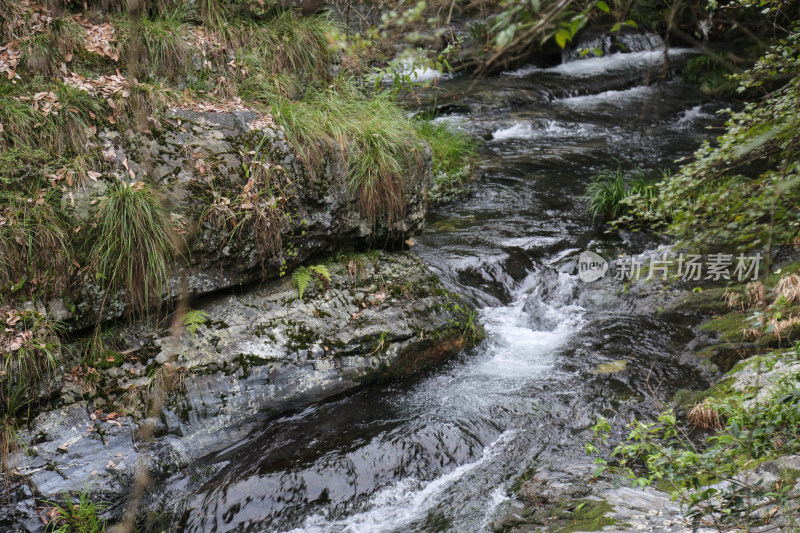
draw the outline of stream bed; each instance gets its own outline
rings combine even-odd
[[[598,415],[645,416],[656,411],[652,393],[666,399],[674,390],[701,385],[698,369],[680,359],[693,334],[687,321],[638,311],[617,294],[597,294],[575,274],[575,259],[583,249],[611,257],[623,252],[636,253],[653,244],[653,238],[639,234],[606,235],[592,223],[584,194],[591,177],[601,169],[618,165],[648,172],[675,167],[674,160],[689,155],[713,133],[706,126],[721,124],[715,113],[719,106],[662,65],[665,57],[678,64],[692,53],[688,50],[643,51],[568,62],[553,68],[528,67],[481,81],[457,79],[441,82],[435,99],[444,119],[485,140],[478,165],[482,176],[471,196],[433,211],[415,250],[446,283],[477,303],[488,337],[479,346],[434,370],[403,381],[384,384],[268,422],[237,445],[205,459],[196,468],[206,473],[201,484],[173,477],[165,492],[181,495],[165,509],[174,517],[174,529],[193,532],[332,532],[486,531],[515,478],[530,468],[561,469],[592,461],[582,450]],[[626,370],[615,374],[596,373],[598,364],[627,360]]]

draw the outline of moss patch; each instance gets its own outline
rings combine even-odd
[[[717,333],[721,339],[730,342],[742,342],[744,339],[743,330],[750,328],[751,324],[748,322],[746,314],[739,312],[731,312],[714,318],[699,328],[703,331]]]

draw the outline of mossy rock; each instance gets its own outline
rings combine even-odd
[[[735,311],[716,317],[699,327],[702,331],[715,333],[723,340],[730,342],[741,342],[745,340],[743,331],[752,327],[748,319],[748,315],[742,312]]]

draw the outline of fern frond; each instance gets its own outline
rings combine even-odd
[[[209,315],[203,311],[192,309],[188,309],[183,318],[183,324],[188,332],[194,337],[197,330],[208,321]]]
[[[312,280],[312,272],[306,266],[299,266],[292,274],[292,284],[297,288],[299,297],[302,300],[304,292]]]
[[[318,276],[322,279],[329,282],[331,279],[331,275],[329,271],[327,266],[323,264],[315,265],[310,267],[311,272],[312,272]]]

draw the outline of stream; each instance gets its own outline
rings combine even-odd
[[[418,237],[415,250],[446,283],[477,302],[488,337],[474,349],[432,371],[402,381],[381,385],[268,422],[242,442],[208,458],[198,467],[210,473],[206,481],[186,494],[178,480],[172,488],[183,495],[171,510],[175,529],[193,532],[332,532],[486,531],[515,478],[530,468],[557,470],[592,461],[582,450],[597,415],[644,416],[654,413],[653,390],[663,399],[679,388],[700,386],[699,372],[680,357],[692,336],[690,324],[676,317],[634,312],[633,306],[609,292],[599,294],[575,275],[575,259],[582,250],[593,250],[607,257],[643,251],[654,238],[632,232],[610,237],[592,223],[583,194],[593,174],[605,167],[641,168],[646,171],[675,167],[674,160],[691,154],[711,133],[706,126],[721,124],[714,112],[720,107],[663,65],[665,55],[675,65],[691,56],[691,50],[640,50],[568,62],[552,68],[526,67],[485,80],[454,79],[441,82],[435,95],[441,118],[485,140],[478,165],[482,176],[471,196],[430,212],[426,231]],[[627,370],[611,375],[596,373],[597,364],[627,360]]]

